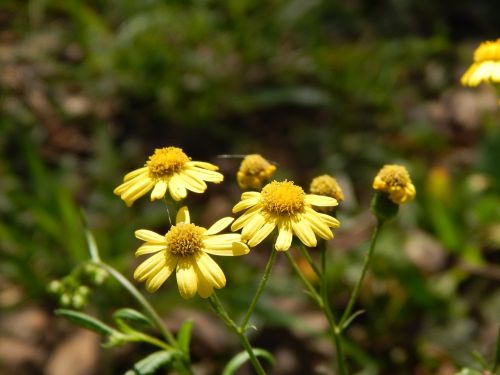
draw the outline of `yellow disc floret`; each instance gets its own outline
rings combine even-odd
[[[154,154],[150,156],[146,164],[148,168],[150,176],[153,178],[161,178],[172,175],[177,172],[183,169],[184,165],[191,159],[179,148],[175,147],[166,147],[159,149],[155,149]]]
[[[284,216],[290,216],[302,211],[305,206],[305,194],[302,188],[289,181],[280,182],[274,181],[263,187],[261,194],[261,202],[265,211],[275,215]]]
[[[203,246],[202,235],[205,231],[205,229],[190,223],[181,223],[172,227],[165,237],[167,248],[170,254],[177,256],[183,256],[183,257],[195,254],[201,250]]]
[[[378,173],[373,182],[373,188],[378,191],[384,192],[388,194],[390,200],[397,204],[402,204],[414,199],[416,192],[415,188],[411,181],[410,175],[404,166],[398,165],[385,165]]]
[[[259,154],[252,154],[246,156],[243,160],[237,173],[237,182],[241,189],[258,189],[262,188],[263,184],[270,180],[277,167],[270,163]]]

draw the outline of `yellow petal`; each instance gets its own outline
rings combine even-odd
[[[206,169],[210,170],[215,171],[219,169],[216,165],[207,162],[197,161],[191,161],[186,163],[187,165],[200,167]]]
[[[275,222],[267,222],[248,240],[248,245],[252,247],[256,246],[262,242],[265,238],[269,236],[269,234],[273,231],[276,226]]]
[[[128,173],[124,176],[124,181],[128,181],[142,174],[147,174],[148,170],[148,167],[143,167],[132,171]]]
[[[224,177],[221,173],[197,167],[190,167],[183,172],[186,173],[194,177],[201,179],[205,181],[217,183],[222,182]]]
[[[190,223],[190,215],[187,206],[182,206],[178,211],[176,217],[176,224],[183,223]]]
[[[259,196],[254,197],[242,200],[235,205],[232,210],[233,214],[249,208],[256,205],[259,201],[260,197],[260,193]]]
[[[176,268],[176,275],[178,287],[181,297],[186,299],[191,298],[196,294],[198,286],[198,280],[193,264],[195,263],[193,257],[184,257],[180,258]]]
[[[206,183],[202,180],[189,175],[185,173],[181,173],[180,172],[179,177],[184,183],[187,189],[192,191],[196,193],[203,193],[207,188],[207,187]]]
[[[164,197],[167,190],[167,183],[163,180],[156,183],[153,190],[151,194],[151,201],[158,199],[160,199]]]
[[[208,240],[204,240],[204,246],[203,251],[209,254],[221,256],[238,256],[246,254],[249,252],[248,246],[241,242],[241,236],[236,234],[235,233],[236,238],[226,241],[218,240],[220,241],[210,239]]]
[[[305,198],[305,201],[309,204],[315,206],[326,207],[333,206],[337,206],[338,204],[337,200],[335,198],[319,195],[311,194],[307,194]]]
[[[234,219],[231,217],[226,217],[219,220],[210,227],[204,234],[205,235],[212,235],[216,234],[220,232],[226,228],[232,223]]]
[[[259,205],[256,206],[251,208],[233,222],[231,226],[231,230],[234,231],[241,229],[242,227],[246,225],[249,220],[263,208]]]
[[[255,198],[260,198],[261,193],[252,191],[248,191],[250,192],[244,192],[241,196],[241,200],[243,200]]]
[[[145,229],[135,230],[135,237],[144,241],[156,243],[165,243],[165,237],[155,232],[148,230]]]
[[[340,226],[340,222],[335,218],[329,215],[321,213],[315,213],[322,219],[324,223],[330,227],[335,228],[341,227]]]
[[[244,241],[249,239],[253,237],[258,230],[263,226],[265,222],[265,218],[261,215],[259,214],[255,214],[245,225],[243,228],[242,233],[242,238]]]
[[[146,283],[146,290],[151,293],[155,293],[158,289],[165,281],[170,275],[172,271],[164,267],[163,267],[152,277],[147,280]]]
[[[311,226],[312,230],[320,237],[326,240],[329,240],[333,238],[333,234],[329,227],[316,212],[312,213],[309,210],[304,216]]]
[[[275,249],[279,251],[285,251],[289,249],[291,245],[292,241],[293,234],[291,228],[290,222],[287,220],[282,220],[282,221],[278,223],[279,234],[278,235],[275,245]]]
[[[144,261],[137,267],[134,273],[134,278],[138,281],[143,281],[155,274],[165,265],[166,259],[164,253],[157,253]]]
[[[207,254],[201,251],[196,260],[199,268],[204,277],[210,284],[219,289],[225,286],[226,282],[225,276],[222,270],[214,260]]]
[[[207,298],[211,296],[213,292],[213,286],[206,280],[196,264],[195,265],[195,271],[197,275],[198,283],[198,295],[202,298]]]
[[[315,234],[306,220],[292,220],[291,223],[293,231],[297,236],[306,246],[311,247],[316,247],[317,241]]]
[[[166,244],[165,244],[146,243],[142,245],[136,250],[135,255],[137,257],[143,255],[157,252],[166,249]]]
[[[121,194],[121,198],[126,202],[127,206],[132,206],[133,202],[147,193],[154,185],[154,181],[148,178],[144,178],[139,181],[134,185]]]
[[[185,187],[181,179],[176,175],[173,175],[170,180],[168,187],[170,194],[174,200],[179,201],[185,198],[187,194],[186,188]]]

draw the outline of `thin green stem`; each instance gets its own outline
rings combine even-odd
[[[320,291],[323,308],[323,310],[330,326],[330,331],[331,331],[336,351],[337,361],[337,368],[340,375],[348,374],[346,365],[344,352],[342,343],[341,332],[335,321],[328,299],[327,277],[326,268],[326,244],[323,240],[320,246],[321,258],[320,268],[321,272],[320,279]]]
[[[310,254],[305,247],[306,246],[299,246],[299,251],[300,249],[301,253],[307,261],[318,277],[319,279],[321,276],[321,272],[319,268],[318,268],[316,264],[313,260]],[[326,242],[321,242],[320,245],[321,246]]]
[[[170,345],[174,347],[179,347],[172,333],[167,328],[158,314],[155,310],[142,294],[137,290],[133,284],[118,271],[104,262],[100,261],[94,263],[104,269],[118,281],[137,301],[144,309],[160,331],[166,340]]]
[[[225,310],[223,306],[219,300],[215,292],[210,296],[209,301],[214,310],[219,316],[226,324],[230,328],[235,332],[243,346],[246,352],[248,353],[250,361],[252,364],[258,375],[266,375],[265,371],[257,358],[249,341],[245,334],[245,330],[242,326],[238,326],[229,316]]]
[[[364,258],[364,262],[360,277],[359,277],[348,302],[348,304],[343,314],[339,324],[340,329],[343,330],[346,322],[349,318],[351,314],[352,310],[357,299],[365,276],[370,264],[371,260],[378,237],[384,221],[378,220],[374,231],[371,240],[370,247]]]
[[[245,330],[261,295],[269,278],[270,273],[277,255],[277,251],[273,248],[269,258],[263,275],[256,292],[246,313],[244,317],[241,322],[240,327]]]
[[[292,267],[299,277],[310,295],[321,308],[322,308],[322,304],[321,297],[313,286],[302,272],[300,268],[289,252],[290,251],[286,251],[285,254]],[[320,273],[318,276],[321,277]]]

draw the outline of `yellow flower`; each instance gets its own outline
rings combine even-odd
[[[416,192],[415,188],[411,181],[409,173],[404,166],[398,165],[385,165],[378,173],[373,182],[373,187],[375,190],[387,193],[390,200],[395,203],[398,204],[406,203],[414,199]]]
[[[344,196],[342,191],[336,179],[330,176],[325,174],[314,178],[310,185],[310,192],[313,194],[328,196],[334,198],[339,202],[344,201]]]
[[[155,292],[175,270],[179,292],[183,298],[191,298],[197,293],[203,298],[208,298],[212,293],[214,287],[219,289],[225,286],[226,281],[224,273],[217,264],[208,254],[224,256],[237,256],[247,254],[249,250],[248,246],[241,241],[241,235],[236,233],[222,234],[217,234],[224,229],[234,220],[230,217],[226,217],[219,220],[208,229],[194,225],[190,221],[190,216],[187,207],[183,207],[177,212],[176,223],[164,236],[149,230],[142,229],[135,232],[136,237],[146,242],[136,250],[135,255],[154,254],[138,266],[134,273],[134,277],[137,281],[146,282],[146,289],[150,292]]]
[[[481,43],[474,53],[474,63],[470,66],[461,79],[461,84],[465,86],[476,86],[483,82],[485,83],[500,82],[500,38],[495,41],[488,41]]]
[[[264,183],[270,180],[276,169],[276,166],[270,163],[259,154],[252,154],[246,156],[243,160],[237,173],[237,182],[241,189],[261,189]]]
[[[197,193],[203,193],[207,187],[205,181],[217,183],[223,181],[223,175],[217,171],[218,167],[207,162],[193,161],[179,148],[175,147],[165,147],[167,148],[156,149],[153,155],[151,155],[144,167],[135,170],[125,175],[123,183],[114,189],[114,194],[119,195],[125,202],[129,206],[152,189],[151,196],[151,201],[163,198],[168,190],[173,199],[177,201],[184,199],[187,195],[187,190]]]
[[[339,204],[334,198],[311,194],[305,194],[302,188],[289,181],[278,182],[274,181],[265,186],[261,192],[246,192],[242,194],[240,202],[235,205],[233,209],[234,213],[247,210],[244,214],[234,221],[230,229],[234,231],[242,229],[242,240],[248,241],[248,245],[252,247],[257,245],[261,242],[277,227],[279,232],[275,245],[276,250],[285,251],[291,247],[293,233],[308,247],[315,247],[317,243],[316,235],[327,240],[334,238],[330,227],[337,228],[340,224],[338,220],[328,215],[316,212],[312,206],[327,207]]]

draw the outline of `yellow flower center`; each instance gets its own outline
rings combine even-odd
[[[305,203],[305,194],[302,188],[289,181],[280,182],[274,181],[264,187],[261,192],[261,203],[266,211],[272,214],[283,216],[291,216],[303,210]]]
[[[313,194],[321,195],[335,198],[339,201],[342,201],[344,198],[343,193],[335,178],[328,175],[322,175],[313,179],[310,186],[310,192]]]
[[[203,248],[202,235],[205,230],[202,228],[190,223],[181,223],[172,227],[165,237],[168,251],[173,255],[178,256],[187,256],[195,254]]]
[[[409,174],[405,167],[398,165],[385,165],[380,171],[378,175],[382,181],[390,187],[400,187],[402,188],[406,186],[411,182]]]
[[[490,60],[496,61],[500,61],[500,38],[495,41],[488,41],[481,43],[474,53],[474,62],[482,62]]]
[[[156,149],[153,155],[149,157],[149,159],[146,164],[149,170],[150,177],[155,178],[160,178],[170,176],[177,172],[179,172],[190,159],[180,148],[174,147],[165,147],[167,148]]]

